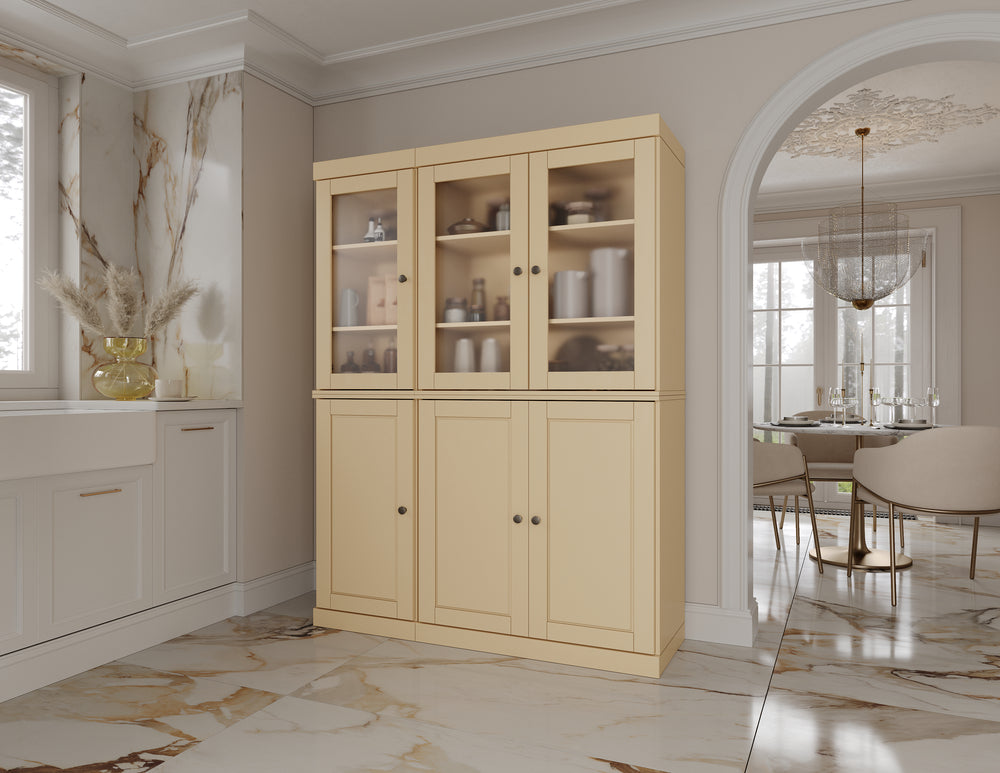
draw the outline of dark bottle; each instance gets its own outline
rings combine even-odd
[[[365,372],[381,372],[381,366],[375,361],[375,351],[373,348],[369,348],[364,351],[362,363],[360,367],[360,371]]]
[[[393,373],[397,372],[397,349],[394,343],[390,343],[388,347],[384,350],[383,357],[383,370],[387,373]]]
[[[354,351],[347,351],[347,361],[340,366],[340,371],[346,373],[356,373],[362,371],[358,364],[354,360]]]

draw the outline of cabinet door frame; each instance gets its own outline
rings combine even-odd
[[[150,605],[152,597],[152,515],[153,465],[142,466],[63,475],[40,479],[38,489],[38,623],[40,639],[48,639],[143,610]],[[111,505],[126,513],[133,527],[133,540],[127,549],[130,559],[136,561],[130,596],[118,602],[81,610],[74,614],[66,614],[57,619],[55,604],[59,589],[54,577],[57,567],[56,545],[57,517],[66,514],[56,513],[56,498],[65,494],[68,507],[80,500],[90,507],[98,507],[103,503],[100,497],[125,497],[124,501],[112,501]],[[120,565],[120,561],[111,561],[105,556],[88,563],[87,572],[96,582],[103,565]]]
[[[597,389],[652,390],[656,385],[658,314],[657,300],[659,251],[657,217],[661,203],[658,187],[656,137],[603,143],[590,146],[570,147],[532,153],[530,159],[530,252],[533,265],[540,266],[540,273],[532,276],[529,355],[529,379],[531,390]],[[633,335],[635,362],[634,371],[549,372],[548,336],[549,332],[549,283],[551,272],[549,256],[550,229],[548,208],[551,199],[549,177],[552,170],[623,160],[633,161],[633,237],[632,242],[634,277]],[[591,328],[583,327],[580,334],[587,334]]]
[[[8,604],[0,604],[0,654],[16,650],[34,643],[38,640],[37,628],[36,531],[36,482],[31,480],[0,481],[0,525],[0,536],[6,537],[0,543],[0,588],[7,596]]]
[[[418,382],[421,389],[498,390],[527,388],[528,382],[528,315],[529,311],[528,200],[528,154],[451,163],[419,168],[417,181],[418,217],[418,272],[420,277],[418,303]],[[509,257],[508,262],[510,317],[509,371],[498,373],[461,373],[437,371],[437,320],[440,301],[437,296],[437,264],[439,244],[437,229],[437,184],[500,175],[509,175],[510,205]],[[446,237],[441,244],[452,244],[461,250],[462,238]]]
[[[157,463],[154,467],[153,570],[154,582],[153,603],[163,603],[227,584],[236,580],[238,546],[237,537],[236,410],[163,411],[158,417],[157,442]],[[195,529],[200,527],[199,520],[208,524],[212,522],[222,535],[218,565],[199,576],[168,586],[169,579],[171,514],[169,500],[174,482],[170,481],[171,450],[168,446],[168,438],[176,441],[214,437],[222,435],[221,479],[199,481],[199,485],[213,487],[221,499],[221,512],[206,512],[203,517],[195,519]],[[190,487],[195,483],[187,478]]]
[[[416,531],[418,504],[416,500],[415,417],[415,401],[411,399],[320,399],[316,400],[317,422],[316,484],[317,607],[405,620],[415,620],[416,604]],[[387,451],[394,459],[396,474],[394,480],[381,483],[394,486],[396,510],[393,514],[395,542],[388,548],[392,551],[395,568],[394,599],[340,595],[332,585],[333,570],[334,508],[331,476],[333,444],[335,440],[331,418],[337,415],[351,417],[391,417],[395,419],[396,447]]]
[[[421,513],[419,538],[419,621],[521,636],[528,636],[528,541],[529,537],[528,496],[528,403],[521,401],[421,400],[419,420],[419,492]],[[510,451],[513,457],[509,460],[511,513],[504,513],[509,542],[508,563],[510,604],[508,617],[471,610],[443,608],[438,605],[438,580],[437,467],[437,418],[458,419],[491,419],[509,422]],[[521,516],[520,524],[513,521],[516,514]]]
[[[415,319],[417,278],[415,274],[415,174],[412,168],[316,181],[316,221],[317,241],[316,264],[316,313],[317,317],[316,362],[317,366],[316,383],[318,389],[412,389],[414,384],[415,364]],[[334,264],[337,247],[334,243],[333,200],[335,196],[391,189],[396,191],[397,237],[394,247],[397,277],[406,277],[397,282],[397,323],[395,330],[397,353],[397,373],[340,373],[333,358],[333,335],[357,335],[359,341],[364,341],[365,332],[386,333],[390,327],[368,328],[359,325],[357,332],[335,332]],[[342,253],[347,249],[363,258],[367,254],[374,255],[385,247],[380,243],[364,243],[340,248]]]
[[[540,518],[540,523],[532,526],[529,543],[530,615],[529,633],[530,637],[627,651],[655,653],[656,598],[655,545],[658,537],[654,487],[656,463],[654,414],[655,408],[653,402],[602,402],[532,401],[530,411],[530,516]],[[576,624],[572,625],[550,619],[551,545],[548,474],[550,421],[627,422],[631,425],[631,534],[629,563],[630,581],[630,625],[622,630]]]

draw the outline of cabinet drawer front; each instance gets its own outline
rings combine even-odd
[[[152,467],[115,470],[111,473],[66,476],[47,480],[40,487],[39,558],[40,631],[45,637],[64,633],[140,610],[149,603],[151,587],[151,543]]]

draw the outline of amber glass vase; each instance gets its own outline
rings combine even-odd
[[[92,382],[96,390],[104,396],[118,400],[133,400],[146,397],[153,391],[157,374],[152,366],[136,360],[147,350],[147,339],[140,337],[106,337],[104,341],[104,350],[115,358],[113,362],[102,364],[97,367],[92,376]]]

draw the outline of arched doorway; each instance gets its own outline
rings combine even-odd
[[[756,631],[756,606],[752,595],[750,477],[750,425],[753,414],[749,364],[749,281],[752,209],[755,193],[769,162],[789,132],[816,107],[853,84],[888,70],[932,61],[974,59],[1000,62],[1000,13],[972,12],[927,16],[872,32],[831,52],[808,67],[776,93],[751,122],[732,155],[724,183],[720,211],[720,377],[721,381],[720,464],[722,529],[723,539],[720,551],[721,607],[745,621],[740,643],[750,644]]]

